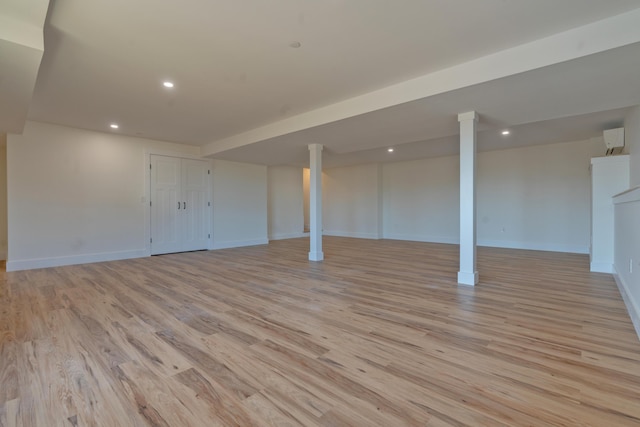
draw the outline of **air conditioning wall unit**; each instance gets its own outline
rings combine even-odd
[[[606,152],[606,156],[620,154],[624,147],[624,134],[625,136],[624,127],[615,129],[605,130],[603,133],[604,142],[607,150]]]

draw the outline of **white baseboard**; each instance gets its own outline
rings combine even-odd
[[[571,245],[563,245],[542,243],[530,242],[506,241],[494,240],[484,240],[480,239],[477,244],[478,246],[514,249],[533,250],[556,252],[587,254],[589,253],[589,248],[585,246]],[[458,245],[460,240],[456,237],[420,235],[408,234],[384,234],[383,237],[385,239],[447,244],[453,244]],[[337,235],[347,237],[360,237],[358,236],[352,236],[351,233],[334,233],[325,231],[324,235]]]
[[[407,234],[385,234],[383,239],[398,240],[411,241],[431,243],[454,244],[459,244],[459,240],[457,238],[453,238],[442,236],[430,236]]]
[[[263,245],[268,244],[268,239],[264,238],[266,239],[245,240],[231,241],[213,242],[211,249],[213,250],[233,248],[240,247],[250,246]]]
[[[146,249],[140,250],[109,252],[58,257],[34,259],[18,260],[11,260],[7,261],[6,266],[7,271],[15,271],[71,265],[110,261],[135,258],[146,257],[150,255]]]
[[[487,240],[479,239],[477,244],[478,246],[514,249],[533,250],[556,252],[587,254],[589,253],[589,248],[585,246],[571,245],[563,245],[529,242],[491,240]],[[403,234],[385,234],[383,238],[387,239],[413,241],[433,243],[452,244],[459,245],[459,239],[445,236],[432,236]]]
[[[551,243],[528,242],[510,241],[488,240],[478,239],[478,246],[492,247],[514,249],[531,250],[582,254],[588,254],[589,250],[588,246],[570,245],[563,245]]]
[[[343,237],[355,238],[364,239],[373,239],[377,240],[381,238],[378,234],[373,233],[369,233],[349,232],[337,231],[323,230],[322,234],[326,236]]]
[[[639,339],[640,339],[640,307],[638,306],[637,302],[633,300],[629,291],[628,286],[623,277],[618,274],[614,265],[613,270],[613,275],[617,285],[633,324]]]
[[[593,272],[604,273],[613,274],[614,270],[613,265],[612,263],[592,262],[590,264],[590,271]]]
[[[474,286],[478,284],[479,282],[479,274],[477,271],[471,272],[465,272],[459,271],[457,275],[458,280],[458,284],[470,286]]]
[[[280,240],[298,238],[308,237],[310,233],[299,232],[301,233],[295,233],[281,234],[271,235],[268,240]]]

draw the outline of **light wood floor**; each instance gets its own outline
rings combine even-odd
[[[308,239],[279,241],[260,247],[171,255],[135,260],[8,273],[0,286],[0,426],[406,426],[640,426],[640,344],[611,276],[589,273],[587,256],[479,248],[480,285],[476,288],[456,286],[457,246],[404,242],[325,238],[325,263],[307,262]]]

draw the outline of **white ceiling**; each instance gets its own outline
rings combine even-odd
[[[2,0],[0,7],[0,132],[10,132],[19,133],[23,130],[24,121],[28,112],[44,48],[42,30],[47,12],[49,0]]]
[[[629,109],[624,108],[525,124],[497,129],[493,128],[478,131],[478,151],[488,151],[537,145],[551,144],[572,141],[582,141],[587,142],[594,138],[602,139],[602,131],[623,126],[623,120]],[[359,164],[406,161],[424,158],[454,155],[459,154],[459,141],[457,135],[449,135],[399,144],[388,144],[383,147],[366,149],[345,153],[339,153],[325,146],[323,153],[323,165],[325,169]],[[307,167],[309,163],[309,152],[307,146],[298,144],[294,134],[283,138],[279,138],[254,145],[249,145],[220,153],[215,157],[227,160],[272,165],[291,165]],[[510,136],[501,136],[501,129],[509,129]],[[606,146],[601,142],[602,155],[605,156]],[[391,147],[395,148],[393,154],[386,151]]]
[[[640,87],[637,80],[640,75],[640,43],[631,45],[578,59],[394,106],[338,121],[269,139],[218,153],[216,157],[228,160],[261,163],[272,165],[287,164],[307,165],[309,156],[306,143],[322,143],[324,147],[324,167],[345,166],[351,164],[394,160],[394,161],[454,154],[458,152],[458,112],[474,110],[481,112],[478,149],[482,151],[521,146],[583,140],[602,135],[602,130],[622,126],[628,107],[640,103]],[[507,128],[512,132],[508,138],[503,138],[500,132]],[[392,145],[396,149],[392,157],[387,154],[386,149]]]
[[[639,17],[640,0],[404,0],[398,3],[385,0],[216,0],[184,0],[180,2],[149,0],[52,0],[45,30],[45,50],[28,115],[29,119],[107,132],[109,123],[119,122],[118,133],[202,146],[204,155],[267,164],[305,164],[309,142],[325,143],[328,163],[336,165],[389,159],[380,147],[405,145],[409,157],[449,152],[454,148],[434,149],[457,133],[456,114],[475,108],[482,118],[481,129],[488,132],[508,125],[521,135],[510,144],[558,141],[591,136],[607,123],[621,122],[627,106],[640,104],[640,91],[636,76],[640,74],[640,33],[619,24]],[[558,39],[558,55],[552,47],[530,56],[544,59],[535,64],[524,60],[500,68],[514,70],[421,97],[390,97],[384,108],[365,108],[322,121],[304,121],[318,109],[339,111],[343,102],[384,88],[469,63],[467,70],[499,53],[505,61],[521,47],[547,38],[550,46]],[[591,25],[575,35],[571,45],[562,47],[562,33]],[[20,1],[0,5],[0,14],[11,17]],[[266,125],[279,131],[244,136]],[[172,91],[161,88],[163,79],[171,79],[177,85]],[[296,40],[303,45],[296,50],[288,45]],[[565,125],[549,124],[566,117]],[[446,87],[447,74],[438,83]],[[480,145],[491,149],[491,141]]]

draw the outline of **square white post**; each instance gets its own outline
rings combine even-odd
[[[476,153],[476,124],[479,118],[475,111],[459,114],[458,119],[460,126],[460,270],[458,274],[458,284],[475,286],[479,281],[479,276],[476,266]]]
[[[308,256],[310,261],[322,261],[324,257],[322,246],[322,155],[323,145],[319,144],[309,144],[310,156],[310,251]]]

